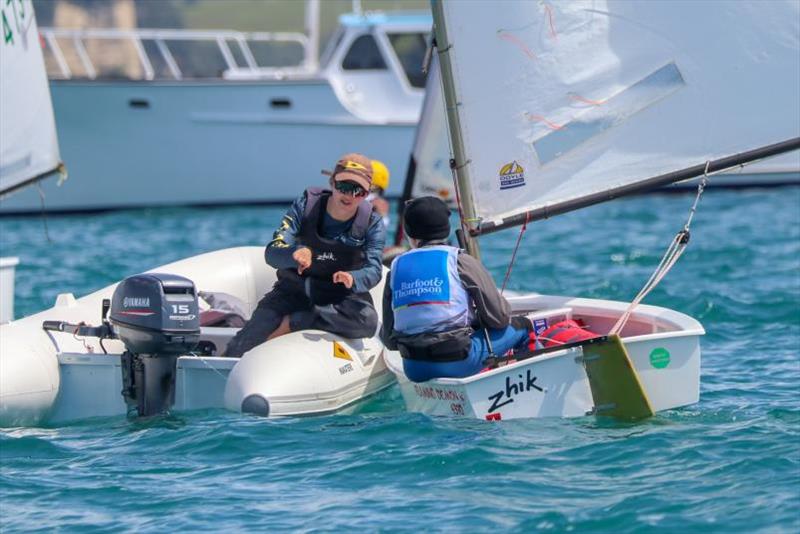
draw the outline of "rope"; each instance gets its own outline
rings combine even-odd
[[[503,294],[510,276],[512,269],[513,265],[515,261],[518,249],[520,245],[521,241],[523,235],[526,230],[528,222],[529,222],[530,212],[526,212],[526,216],[525,221],[522,226],[515,245],[510,262],[507,269],[500,293]]]
[[[37,189],[40,199],[40,205],[41,211],[40,213],[46,239],[48,244],[53,244],[52,239],[50,238],[47,221],[47,214],[45,210],[45,194],[43,190],[41,184],[40,180],[36,182]]]
[[[224,375],[217,369],[209,364],[205,359],[205,358],[193,352],[189,352],[189,355],[199,360],[207,367],[213,371],[218,375],[224,380],[227,380],[227,377]]]
[[[707,162],[702,179],[701,178],[696,196],[683,229],[676,234],[667,250],[664,254],[658,266],[640,291],[610,331],[609,335],[619,334],[629,319],[634,309],[645,297],[651,291],[656,287],[676,263],[686,249],[690,239],[690,227],[700,199],[708,182],[708,170],[710,162]]]

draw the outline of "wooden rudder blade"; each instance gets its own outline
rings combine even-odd
[[[626,420],[636,420],[653,416],[654,412],[644,388],[622,341],[618,335],[611,335],[605,338],[584,345],[582,361],[588,377],[595,406],[593,413],[597,415],[608,416]]]

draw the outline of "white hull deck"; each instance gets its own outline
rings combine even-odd
[[[581,359],[583,352],[580,346],[548,353],[537,357],[512,363],[462,379],[437,379],[421,383],[411,383],[402,372],[402,359],[396,351],[387,351],[387,364],[397,377],[408,410],[432,415],[465,417],[490,420],[542,417],[578,417],[594,413],[595,406],[589,381]],[[683,314],[660,307],[640,305],[635,311],[622,333],[622,338],[652,407],[656,412],[680,407],[698,402],[699,394],[701,354],[698,338],[706,332],[699,322]],[[589,330],[600,333],[608,332],[619,316],[626,310],[626,303],[603,300],[533,295],[509,298],[515,313],[535,312],[537,317],[547,319],[550,324],[567,318],[582,319]]]
[[[346,340],[320,331],[301,331],[267,342],[246,353],[241,359],[187,355],[178,357],[174,412],[222,407],[239,412],[246,397],[259,396],[268,402],[268,416],[323,414],[344,410],[394,383],[394,375],[385,367],[382,345],[377,337],[360,340]],[[116,284],[76,300],[70,295],[61,295],[55,307],[40,313],[0,326],[0,426],[55,424],[92,417],[124,415],[129,411],[121,395],[122,381],[120,356],[124,348],[119,340],[105,340],[102,347],[97,338],[74,336],[68,333],[43,331],[42,321],[49,320],[99,325],[102,299],[111,297]],[[275,280],[274,272],[263,263],[263,247],[239,247],[200,255],[157,268],[152,271],[182,275],[194,281],[199,291],[224,292],[239,298],[249,306],[248,315]],[[221,350],[237,329],[202,327],[200,339],[212,342]],[[373,299],[379,303],[382,284],[373,291]]]

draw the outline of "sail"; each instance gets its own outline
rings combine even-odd
[[[61,164],[49,89],[40,41],[31,0],[14,0],[0,5],[0,95],[0,191],[0,195],[7,193],[33,180],[43,177],[56,170]]]
[[[453,203],[455,198],[452,173],[449,164],[451,158],[443,95],[441,88],[441,77],[438,58],[434,55],[429,68],[420,121],[417,128],[412,154],[415,163],[411,198],[430,195],[437,196],[446,202]]]
[[[587,0],[551,1],[505,0],[488,2],[443,2],[440,11],[449,49],[454,93],[474,213],[482,222],[495,224],[511,215],[563,205],[709,161],[800,136],[800,3],[795,0],[677,2],[673,1]]]

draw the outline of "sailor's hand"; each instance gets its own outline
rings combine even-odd
[[[298,274],[302,274],[306,269],[310,267],[312,260],[312,254],[310,249],[304,247],[298,249],[293,253],[292,257],[298,265],[297,270]]]
[[[353,276],[348,272],[343,271],[339,271],[333,274],[333,283],[341,283],[345,285],[345,287],[349,289],[352,288],[354,281]]]

